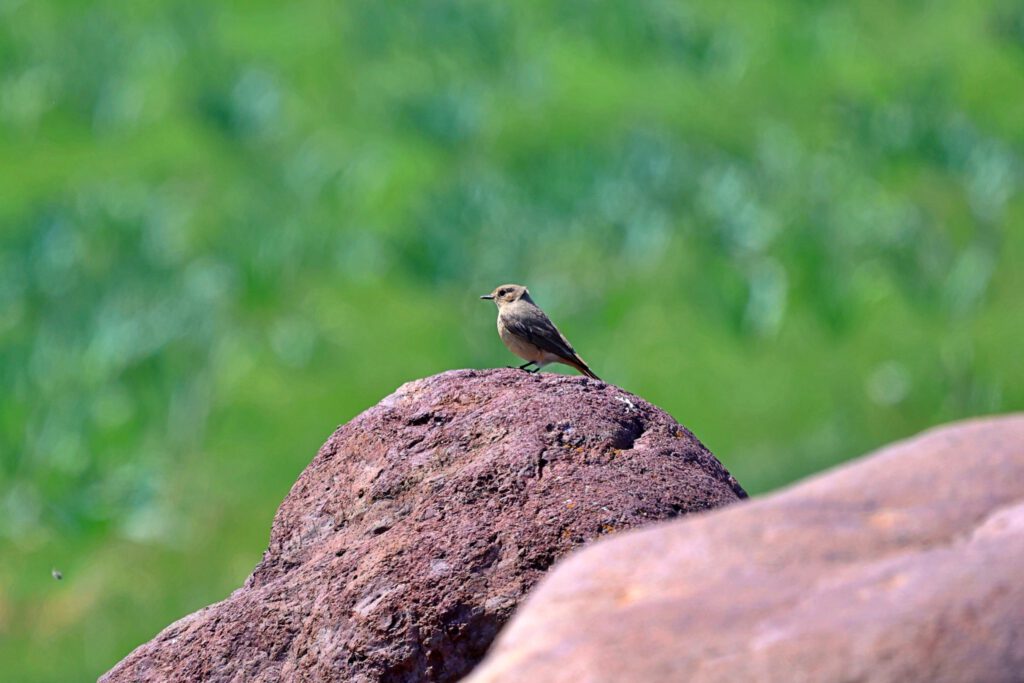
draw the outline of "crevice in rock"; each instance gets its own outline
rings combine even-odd
[[[619,428],[613,433],[612,437],[611,446],[616,449],[621,450],[628,450],[633,448],[635,443],[643,436],[646,430],[646,426],[640,417],[636,416],[624,422],[619,422]]]

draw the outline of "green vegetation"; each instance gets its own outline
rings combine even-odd
[[[956,0],[946,3],[730,2],[403,2],[30,2],[0,1],[0,590],[0,670],[7,681],[90,680],[176,618],[229,594],[258,562],[276,506],[331,430],[408,380],[453,368],[501,366],[515,362],[496,339],[493,306],[476,298],[504,281],[525,282],[599,375],[664,407],[701,437],[751,492],[765,491],[934,424],[973,415],[1024,408],[1024,12],[1018,2]]]

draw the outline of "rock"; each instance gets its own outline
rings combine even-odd
[[[594,545],[562,563],[542,583],[499,638],[490,656],[466,681],[473,683],[533,681],[587,683],[634,681],[738,681],[1007,682],[1024,680],[1024,414],[962,423],[926,433],[784,491],[723,510],[630,533]]]
[[[104,681],[451,681],[468,672],[480,659],[524,595],[557,559],[592,539],[657,520],[735,502],[746,494],[709,451],[666,413],[615,387],[581,377],[507,370],[481,371],[461,370],[409,383],[336,431],[299,478],[274,518],[269,548],[246,584],[229,598],[174,623],[107,673]]]

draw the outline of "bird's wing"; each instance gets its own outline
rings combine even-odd
[[[564,358],[573,359],[577,357],[575,350],[545,314],[537,307],[531,305],[530,310],[512,315],[504,316],[502,322],[511,333],[526,340],[541,349]]]
[[[531,306],[527,310],[510,315],[502,316],[502,323],[513,334],[527,341],[542,350],[554,354],[584,374],[595,379],[600,379],[575,351],[569,342],[559,331],[546,315],[537,306]]]

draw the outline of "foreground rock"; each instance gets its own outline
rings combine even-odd
[[[682,520],[602,542],[566,561],[549,576],[503,633],[490,656],[468,680],[472,683],[522,682],[737,681],[1007,682],[1024,680],[1024,415],[974,421],[932,431],[773,496],[687,520]]]
[[[515,606],[552,563],[572,549],[599,536],[656,520],[727,504],[745,496],[741,488],[699,441],[664,412],[621,390],[587,378],[498,370],[450,372],[406,385],[335,432],[297,481],[275,517],[268,551],[244,587],[224,601],[178,621],[132,653],[103,678],[107,681],[444,681],[457,679],[478,662]]]

